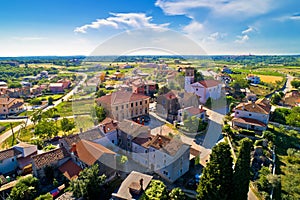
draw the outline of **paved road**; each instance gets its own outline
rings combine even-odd
[[[286,88],[282,91],[285,93],[289,92],[293,87],[292,88],[291,82],[295,77],[292,76],[288,74],[287,74],[286,78],[287,76],[287,81],[285,87]]]
[[[33,124],[33,123],[29,118],[28,121],[25,119],[8,119],[6,120],[0,120],[2,122],[28,122],[25,124],[21,124],[13,128],[13,131],[11,130],[9,130],[4,133],[0,135],[0,144],[12,135],[12,132],[17,133],[20,129],[25,127],[26,126]],[[66,101],[75,93],[73,92],[77,92],[79,86],[83,84],[87,78],[87,75],[83,73],[78,73],[78,75],[82,75],[83,77],[83,79],[68,93],[65,96],[58,100],[54,102],[52,106],[49,106],[43,109],[43,113],[51,108],[55,107],[61,103],[62,101]]]

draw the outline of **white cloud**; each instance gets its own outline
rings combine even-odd
[[[167,27],[170,24],[159,24],[151,23],[152,19],[152,17],[151,16],[147,16],[143,13],[110,13],[111,15],[112,16],[104,19],[98,19],[95,21],[89,24],[84,25],[80,27],[76,27],[74,31],[74,32],[81,33],[86,33],[88,29],[98,29],[101,27],[106,26],[111,27],[116,29],[120,29],[141,28],[158,28],[162,29]]]
[[[281,22],[283,22],[289,20],[300,20],[300,13],[298,13],[291,15],[287,15],[276,18],[274,19]]]
[[[238,39],[234,41],[236,42],[234,43],[240,43],[240,44],[244,43],[250,39],[248,35],[241,35],[243,36],[237,36]]]
[[[252,1],[246,0],[209,0],[157,0],[155,5],[161,8],[166,14],[171,15],[185,15],[190,16],[190,9],[199,8],[207,8],[211,10],[215,15],[228,16],[234,16],[238,15],[240,19],[242,17],[253,16],[266,13],[271,10],[274,4],[272,4],[272,0],[250,0]]]
[[[207,40],[211,41],[215,41],[221,39],[222,39],[228,34],[225,33],[215,32],[211,34],[207,37]]]
[[[246,30],[242,31],[242,34],[245,34],[243,35],[248,34],[255,31],[256,29],[253,27],[248,27]]]
[[[183,28],[183,32],[189,35],[197,34],[198,33],[203,30],[203,24],[200,23],[194,20],[191,23],[184,27]]]

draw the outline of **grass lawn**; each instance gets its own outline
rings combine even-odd
[[[68,116],[72,116],[73,115],[72,106],[72,102],[67,101],[69,102],[67,102],[65,101],[61,103],[56,106],[57,110],[56,114],[60,115],[62,117]]]
[[[11,122],[13,123],[7,122],[0,122],[0,126],[2,126],[6,128],[2,131],[0,133],[1,134],[10,129],[11,128],[10,124],[12,124],[13,128],[21,124],[21,122]]]
[[[51,95],[45,95],[35,98],[38,100],[48,100],[48,98],[52,97],[54,101],[55,101],[63,97],[65,95],[63,94],[55,94]]]
[[[25,111],[19,114],[18,116],[30,116],[36,111],[30,110],[29,111]]]
[[[10,136],[10,137],[5,140],[5,141],[0,144],[0,150],[8,149],[9,148],[17,144],[18,143],[16,139],[14,138],[12,137],[14,136]]]
[[[91,129],[93,126],[94,128],[94,121],[91,116],[85,115],[81,116],[77,116],[75,119],[75,122],[76,128],[75,132],[80,132],[81,127],[83,132],[84,131]]]

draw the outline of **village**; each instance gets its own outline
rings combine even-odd
[[[151,180],[161,180],[169,191],[178,187],[190,199],[196,198],[196,189],[202,175],[202,170],[209,162],[213,147],[220,142],[230,143],[234,159],[239,147],[239,140],[246,137],[254,141],[251,167],[253,171],[253,181],[257,180],[262,166],[268,167],[271,173],[275,167],[274,136],[270,129],[276,130],[283,127],[273,113],[280,114],[283,108],[298,107],[300,96],[295,84],[291,85],[295,78],[290,75],[281,79],[284,87],[276,89],[270,94],[264,95],[254,92],[260,87],[270,87],[260,85],[262,76],[251,73],[241,73],[227,66],[221,66],[214,70],[210,68],[205,70],[175,58],[171,68],[162,60],[158,63],[142,63],[139,67],[124,63],[119,63],[89,74],[85,72],[72,73],[61,78],[44,70],[34,77],[24,77],[18,88],[10,88],[6,82],[0,82],[0,108],[1,122],[13,122],[3,135],[0,144],[6,144],[5,149],[0,151],[0,194],[2,199],[6,198],[16,185],[18,176],[32,176],[37,178],[42,186],[40,194],[50,193],[54,199],[75,199],[74,192],[65,189],[79,177],[82,171],[97,166],[98,173],[105,176],[103,183],[106,188],[101,190],[104,199],[139,199],[150,187]],[[51,132],[59,121],[63,135],[58,134],[59,130]],[[39,80],[51,80],[46,84],[35,84]],[[7,139],[12,136],[16,144],[10,145]],[[22,134],[34,135],[22,141]],[[51,131],[46,129],[46,123],[52,124]],[[291,124],[284,127],[288,130],[297,125]],[[68,104],[70,111],[63,110]],[[45,129],[38,131],[39,124]],[[31,141],[42,141],[42,145],[36,143]],[[26,132],[26,126],[31,128]]]

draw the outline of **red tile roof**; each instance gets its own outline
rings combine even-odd
[[[241,103],[234,109],[239,110],[245,110],[245,111],[258,113],[269,114],[271,109],[271,105],[270,105],[268,100],[264,99],[260,99],[255,102]]]
[[[99,126],[103,128],[105,134],[106,133],[112,132],[116,130],[118,126],[118,122],[117,121],[107,117],[107,118],[104,119],[99,125]]]
[[[184,110],[188,112],[192,115],[197,115],[206,111],[206,110],[194,107],[190,107]]]
[[[0,151],[0,161],[10,158],[14,157],[20,154],[21,154],[21,152],[13,148],[9,148],[11,149],[5,149],[7,150]]]
[[[233,118],[232,121],[234,122],[246,124],[253,125],[257,126],[266,127],[266,124],[263,123],[255,119],[247,118]]]
[[[85,140],[82,140],[76,144],[76,154],[80,160],[87,164],[88,165],[93,165],[102,155],[107,154],[111,154],[115,155],[116,153],[99,144]]]
[[[79,174],[82,170],[80,167],[71,160],[68,161],[61,166],[60,165],[59,169],[63,174],[64,176],[70,180],[75,179],[77,178]]]
[[[37,167],[35,168],[39,169],[58,161],[70,156],[68,152],[67,152],[65,148],[61,147],[44,153],[33,156],[32,155],[33,164]]]
[[[218,85],[222,84],[222,82],[215,80],[202,80],[204,81],[200,81],[198,82],[206,88],[213,87],[214,87]]]
[[[114,92],[111,94],[103,96],[97,99],[96,100],[97,103],[102,103],[114,105],[126,103],[142,100],[149,99],[150,97],[141,94],[137,94],[125,91],[116,91],[118,92]]]

